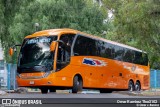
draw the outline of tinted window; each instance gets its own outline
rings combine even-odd
[[[86,55],[87,56],[96,56],[97,55],[96,44],[95,40],[93,39],[82,36],[78,36],[76,42],[75,41],[74,51],[74,55],[78,55],[82,56]]]
[[[142,53],[140,52],[135,51],[135,56],[133,62],[133,63],[140,64],[141,64],[142,57]]]
[[[96,46],[97,56],[99,56],[104,57],[105,55],[105,42],[97,40],[96,41]]]
[[[119,46],[114,46],[115,52],[114,60],[115,59],[121,61],[123,61],[124,53],[125,50],[123,50],[125,49]]]
[[[60,41],[59,46],[60,46],[64,48],[68,53],[69,51],[69,55],[71,51],[71,47],[75,36],[75,34],[63,34],[62,36],[61,34],[60,40],[64,42],[62,44]]]
[[[125,48],[123,60],[126,62],[128,62],[132,63],[133,61],[134,55],[134,51],[133,51],[129,49]]]
[[[97,56],[103,57],[106,58],[110,58],[110,59],[114,58],[114,46],[112,44],[108,43],[102,41],[96,40],[96,44]]]
[[[69,64],[70,60],[71,52],[71,48],[75,35],[76,34],[62,34],[60,38],[61,42],[59,42],[58,51],[57,59],[58,57],[57,62],[57,70],[59,70],[63,68]]]
[[[142,53],[142,52],[135,51],[135,57],[133,61],[133,63],[143,65],[148,65],[148,57],[146,53]]]
[[[78,36],[78,37],[75,44],[74,49],[74,55],[91,56],[98,56],[100,57],[112,59],[126,62],[138,64],[144,65],[148,65],[148,59],[147,54],[145,54],[141,52],[135,51],[130,49],[115,45],[99,40],[96,40],[82,36]]]
[[[148,58],[147,54],[143,53],[142,56],[141,64],[144,65],[148,65]]]

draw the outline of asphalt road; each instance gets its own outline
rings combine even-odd
[[[126,94],[118,92],[108,93],[80,93],[76,94],[68,93],[54,93],[42,94],[39,92],[28,92],[26,93],[8,93],[4,95],[1,95],[0,98],[160,98],[160,96],[143,96],[139,95],[141,96],[135,95],[137,96],[133,95],[127,94],[127,91]]]
[[[98,107],[96,106],[103,107],[111,106],[118,107],[139,107],[135,105],[138,104],[134,101],[140,101],[144,100],[149,101],[151,100],[156,101],[160,104],[160,100],[157,99],[160,98],[160,96],[146,96],[130,95],[126,93],[122,92],[124,93],[119,92],[107,93],[101,94],[103,93],[80,93],[76,94],[70,93],[54,93],[42,94],[39,92],[27,92],[25,93],[8,93],[4,95],[0,95],[0,97],[2,100],[0,100],[0,104],[3,99],[11,99],[11,101],[16,101],[21,100],[21,101],[25,100],[30,102],[32,100],[38,101],[43,105],[33,105],[33,104],[29,107],[45,107],[43,106],[51,107],[55,106],[53,107],[83,107],[81,106],[90,107]],[[136,103],[130,104],[131,103],[125,104],[121,103],[120,105],[119,103],[124,101],[133,101]],[[28,107],[28,105],[24,105],[24,107]],[[160,105],[156,106],[159,107],[159,106]]]

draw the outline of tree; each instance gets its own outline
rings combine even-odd
[[[5,51],[5,55],[8,56],[7,54],[8,50],[8,47],[14,44],[21,43],[24,37],[35,32],[34,23],[39,23],[40,25],[39,30],[51,29],[56,28],[71,28],[90,33],[100,35],[103,31],[107,29],[105,26],[106,26],[103,22],[103,21],[106,17],[106,12],[102,11],[102,8],[96,4],[90,1],[80,0],[22,0],[16,0],[18,1],[12,0],[8,0],[6,1],[4,0],[5,9],[4,14],[7,18],[3,19],[5,20],[5,29],[3,32],[1,41],[3,41],[2,46],[6,49]],[[11,61],[12,60],[7,57],[6,56],[7,61]]]
[[[114,26],[114,28],[112,31],[114,35],[110,35],[109,38],[115,41],[121,42],[144,50],[148,53],[150,61],[151,67],[157,69],[159,68],[160,70],[160,56],[160,47],[159,49],[160,43],[160,30],[159,32],[160,26],[160,1],[156,0],[119,0],[118,2],[114,2],[111,0],[104,0],[103,2],[108,9],[112,9],[113,10],[114,18],[112,21]]]

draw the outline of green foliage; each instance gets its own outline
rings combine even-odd
[[[160,0],[102,0],[103,6],[101,7],[95,3],[93,3],[93,0],[0,0],[0,16],[1,14],[0,21],[0,38],[2,45],[5,50],[6,60],[9,62],[13,62],[9,56],[8,58],[8,49],[11,45],[16,44],[22,43],[23,38],[28,35],[34,33],[36,29],[34,26],[35,22],[40,24],[39,30],[51,29],[56,28],[71,28],[86,32],[92,34],[98,35],[105,38],[133,46],[148,52],[149,57],[150,61],[151,67],[156,69],[160,68],[160,24]],[[113,19],[107,19],[106,23],[104,23],[104,19],[106,19],[108,10],[113,12]],[[103,32],[106,31],[106,33]]]
[[[130,45],[141,49],[147,52],[149,56],[151,67],[156,69],[160,69],[160,29],[160,1],[158,0],[119,0],[116,2],[112,2],[112,0],[103,0],[104,3],[107,8],[113,11],[114,17],[113,23],[114,27],[110,33],[115,35],[110,35],[109,38],[115,41],[116,41]]]
[[[14,44],[17,44],[22,43],[23,38],[28,35],[34,33],[36,29],[34,26],[35,22],[40,24],[39,30],[51,29],[56,28],[71,28],[86,32],[93,34],[100,34],[103,32],[102,31],[106,30],[106,26],[103,22],[103,21],[106,17],[106,11],[105,11],[100,7],[96,4],[95,5],[92,1],[78,0],[15,0],[4,0],[2,6],[4,5],[6,7],[4,12],[1,12],[5,14],[5,19],[3,18],[5,21],[5,30],[2,30],[3,34],[1,34],[2,38],[0,39],[4,42],[2,44],[5,49],[6,60],[10,62],[13,61],[8,57],[8,47]]]
[[[4,1],[0,0],[0,35],[4,34],[3,33],[4,29],[4,7],[3,2]],[[2,37],[2,36],[0,36],[0,40],[4,39]]]

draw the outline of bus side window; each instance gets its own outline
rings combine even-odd
[[[84,36],[79,35],[77,38],[76,42],[75,43],[73,51],[74,49],[74,55],[77,56],[96,56],[97,55],[96,46],[96,40],[92,39],[93,38],[88,38]]]
[[[105,58],[107,58],[112,59],[114,56],[114,54],[112,54],[112,50],[114,53],[113,49],[113,45],[109,43],[106,43],[102,41],[97,40],[96,42],[96,46],[97,54],[96,52],[97,56],[99,56]]]
[[[124,54],[123,56],[124,50],[125,49],[119,46],[115,46],[115,55],[114,59],[121,61],[123,61],[123,58]]]
[[[104,52],[105,48],[105,43],[103,41],[97,40],[96,41],[96,52],[97,56],[104,57],[105,57],[105,50]]]
[[[147,67],[148,63],[148,57],[146,53],[142,53],[142,60],[141,64],[144,65],[146,65]]]
[[[105,58],[107,58],[112,59],[114,56],[114,50],[113,45],[109,44],[110,43],[105,43],[105,54],[106,54]]]
[[[135,59],[134,57],[133,63],[137,64],[141,64],[142,57],[141,59],[142,56],[142,53],[140,52],[135,51]]]
[[[125,50],[124,57],[123,58],[125,62],[127,62],[132,63],[134,58],[134,51],[131,50],[126,48]]]

